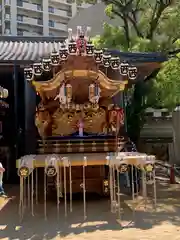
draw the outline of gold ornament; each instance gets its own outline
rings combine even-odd
[[[25,177],[29,176],[30,172],[28,167],[23,166],[19,168],[18,170],[18,174],[20,177],[27,178]]]
[[[55,167],[53,166],[48,166],[46,169],[46,175],[49,177],[54,177],[57,173],[57,171]]]
[[[122,164],[118,167],[120,168],[118,169],[120,173],[124,173],[127,172],[128,168],[128,165],[126,164]]]
[[[152,172],[153,170],[153,165],[151,164],[147,164],[147,166],[146,164],[144,168],[146,172]]]

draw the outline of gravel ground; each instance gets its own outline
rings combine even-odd
[[[4,202],[1,198],[0,203],[0,239],[23,239],[21,240],[29,239],[36,240],[50,239],[79,240],[83,239],[90,240],[99,238],[117,240],[115,239],[136,240],[153,240],[158,238],[158,240],[166,240],[170,238],[173,240],[180,240],[180,185],[173,185],[171,186],[164,182],[158,184],[157,198],[158,198],[156,211],[153,210],[149,204],[148,205],[146,211],[143,207],[139,207],[136,212],[134,218],[132,216],[130,209],[131,202],[126,201],[122,205],[123,209],[123,220],[120,224],[115,214],[110,213],[109,201],[104,199],[88,200],[87,205],[87,220],[83,220],[83,200],[73,200],[73,212],[68,214],[68,216],[65,220],[64,213],[64,207],[62,202],[60,205],[60,216],[58,221],[57,218],[57,209],[55,203],[48,203],[47,207],[48,219],[44,221],[43,212],[43,204],[39,204],[35,211],[35,215],[33,218],[27,211],[23,222],[19,224],[18,207],[18,198],[17,196],[1,209]],[[9,192],[13,195],[17,195],[18,191],[18,187],[13,187]],[[134,221],[130,222],[133,218]]]

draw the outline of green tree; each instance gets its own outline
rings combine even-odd
[[[164,0],[104,0],[103,2],[107,5],[106,14],[113,19],[115,17],[119,19],[120,25],[119,27],[114,27],[105,23],[104,26],[104,32],[101,36],[97,36],[94,41],[97,46],[107,48],[115,48],[122,51],[147,52],[157,51],[167,53],[174,50],[178,45],[180,37],[180,1]],[[157,69],[148,78],[154,78],[155,82],[149,81],[144,82],[140,81],[135,85],[131,104],[127,105],[128,121],[128,129],[130,134],[135,141],[138,139],[143,122],[144,111],[147,105],[173,107],[179,100],[179,94],[177,82],[179,79],[178,73],[179,65],[179,59],[173,59],[163,65],[163,69],[158,73]]]
[[[149,106],[160,107],[164,107],[169,109],[172,110],[177,104],[180,105],[180,75],[179,77],[180,69],[180,56],[177,55],[177,56],[171,59],[163,64],[162,68],[155,79],[153,81],[153,91],[150,92],[146,99],[146,104]]]

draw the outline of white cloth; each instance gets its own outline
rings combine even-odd
[[[3,181],[3,171],[0,171],[0,184],[2,187]],[[3,166],[1,162],[0,163],[0,168],[3,168]]]

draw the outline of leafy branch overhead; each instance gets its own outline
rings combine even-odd
[[[165,54],[171,52],[173,56],[178,53],[180,48],[180,0],[102,0],[106,6],[106,14],[112,19],[116,20],[117,24],[113,26],[104,22],[104,31],[101,35],[94,38],[94,42],[96,46],[105,48],[118,49],[122,51],[143,52],[164,52]],[[166,107],[173,108],[178,103],[180,103],[180,93],[179,60],[180,56],[176,55],[176,58],[170,60],[163,65],[161,70],[153,72],[150,77],[155,81],[140,81],[134,86],[134,90],[132,94],[132,102],[127,106],[129,133],[134,139],[138,138],[143,121],[144,110],[149,104],[153,107]],[[95,0],[85,0],[86,3],[95,3]]]
[[[180,13],[180,1],[170,0],[102,0],[106,6],[106,14],[111,18],[115,18],[119,23],[117,28],[121,31],[124,36],[126,43],[126,48],[129,48],[131,50],[134,44],[132,43],[136,42],[136,38],[143,39],[142,42],[145,40],[150,42],[154,41],[153,45],[157,45],[157,49],[155,48],[154,50],[162,50],[167,51],[173,47],[173,43],[180,37],[180,23],[179,19]],[[82,2],[91,3],[95,4],[95,0],[85,0]],[[168,35],[164,36],[167,31]],[[151,46],[150,51],[152,51]]]

